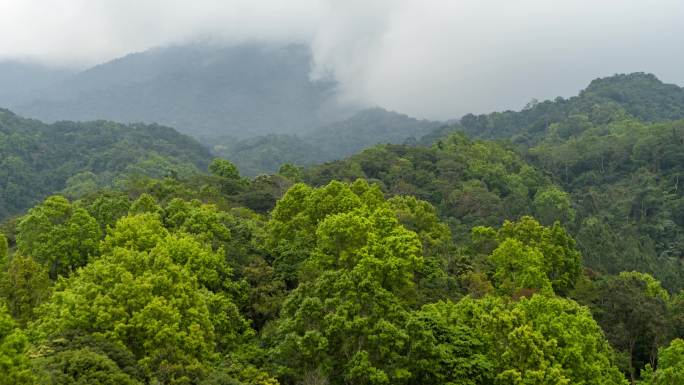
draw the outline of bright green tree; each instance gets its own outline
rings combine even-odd
[[[495,384],[533,384],[537,385],[552,384],[593,384],[597,385],[616,384],[625,385],[626,381],[612,361],[612,351],[601,330],[587,309],[570,300],[550,296],[534,295],[530,298],[524,298],[517,302],[509,302],[503,298],[491,297],[475,300],[467,297],[456,305],[451,322],[473,330],[475,337],[481,341],[486,357],[494,365],[492,375]]]
[[[269,234],[269,246],[276,256],[274,267],[277,273],[283,277],[289,285],[294,286],[297,280],[297,273],[301,264],[311,255],[317,243],[316,230],[320,222],[328,216],[333,214],[349,212],[364,206],[364,202],[371,204],[384,199],[378,188],[369,188],[366,182],[356,182],[357,188],[361,194],[355,193],[349,184],[338,182],[332,182],[326,186],[315,189],[303,184],[297,184],[290,188],[284,196],[278,201],[268,224]]]
[[[113,227],[118,219],[126,215],[130,207],[131,203],[127,194],[121,192],[105,191],[101,191],[97,196],[86,202],[84,202],[84,206],[90,214],[100,225],[104,232],[108,227]]]
[[[234,218],[228,213],[220,211],[215,206],[200,203],[197,199],[189,202],[177,198],[170,201],[165,208],[164,222],[166,227],[174,231],[179,231],[191,234],[200,239],[211,244],[215,248],[222,247],[227,247],[231,239],[230,225],[234,222]]]
[[[213,174],[220,177],[233,180],[238,180],[240,177],[239,171],[235,165],[229,161],[224,159],[217,158],[213,160],[209,166],[209,171]]]
[[[27,337],[17,328],[15,323],[4,305],[0,305],[0,385],[33,384],[34,378],[29,360],[27,354],[27,350],[29,346]]]
[[[92,256],[96,256],[99,252],[99,243],[101,236],[101,230],[99,224],[85,209],[73,207],[66,198],[59,196],[53,196],[46,199],[42,204],[31,209],[20,221],[17,227],[17,248],[20,253],[34,258],[38,262],[47,266],[51,278],[55,279],[58,275],[68,275],[77,268],[86,264]]]
[[[536,250],[542,258],[541,267],[550,281],[555,293],[563,296],[568,294],[582,274],[582,259],[573,239],[557,222],[549,227],[542,225],[532,217],[526,216],[515,222],[507,221],[497,230],[490,228],[477,227],[472,230],[473,245],[477,252],[488,253],[490,249],[494,248],[508,239],[518,240],[525,248]]]
[[[655,372],[652,366],[648,363],[642,374],[642,380],[641,384],[646,385],[661,385],[680,384],[684,383],[684,340],[680,339],[676,339],[671,342],[669,346],[659,349],[657,370],[656,368]]]
[[[224,267],[224,257],[188,234],[170,234],[161,224],[157,214],[146,214],[122,218],[110,232],[103,243],[104,254],[69,278],[59,282],[51,301],[41,306],[37,311],[40,316],[35,328],[37,337],[47,343],[74,333],[84,333],[102,336],[108,341],[123,345],[134,356],[148,381],[170,384],[198,383],[206,374],[209,365],[217,360],[219,352],[229,352],[251,331],[230,297],[221,290],[230,270]]]
[[[403,326],[409,319],[409,314],[393,294],[381,287],[380,283],[367,274],[344,270],[325,272],[315,280],[301,285],[285,301],[274,339],[276,343],[273,350],[275,362],[282,364],[281,377],[285,383],[296,383],[310,377],[333,384],[357,383],[376,384],[404,383],[412,375],[407,368],[406,353],[409,337]]]
[[[490,260],[494,267],[494,272],[493,276],[495,285],[502,294],[518,296],[528,289],[531,292],[539,292],[548,294],[552,293],[551,284],[547,275],[544,263],[544,258],[539,250],[525,245],[521,241],[512,238],[508,238],[499,245],[490,256]]]
[[[415,298],[415,273],[423,267],[423,246],[418,235],[400,224],[396,211],[384,198],[378,189],[358,180],[350,185],[338,182],[316,189],[296,184],[277,205],[270,224],[275,250],[281,252],[295,251],[297,246],[304,257],[296,266],[300,284],[288,297],[283,305],[281,316],[271,338],[274,342],[273,356],[283,366],[282,377],[288,384],[311,378],[336,384],[353,383],[384,384],[407,382],[412,376],[407,360],[409,336],[405,326],[410,318],[409,305]],[[430,226],[419,225],[428,231]]]
[[[106,385],[142,385],[142,383],[121,369],[114,360],[102,353],[87,347],[78,349],[62,351],[37,360],[37,364],[41,378],[41,383],[60,385],[85,385],[89,384]]]
[[[163,211],[157,202],[155,198],[150,195],[146,193],[143,193],[133,202],[128,210],[129,214],[155,213],[161,215]]]
[[[487,355],[486,348],[477,330],[469,328],[457,320],[458,305],[450,301],[441,301],[423,306],[419,311],[413,313],[411,318],[406,327],[409,337],[408,356],[406,362],[407,368],[413,374],[409,384],[440,384],[471,385],[491,383],[494,376],[494,365]]]

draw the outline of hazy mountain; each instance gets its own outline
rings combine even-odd
[[[373,108],[361,111],[348,119],[319,128],[305,135],[304,138],[325,154],[328,160],[342,158],[379,143],[402,143],[408,140],[419,138],[429,133],[438,127],[443,126],[442,122],[415,119],[407,115],[379,108]]]
[[[306,165],[340,159],[380,143],[403,143],[424,136],[443,124],[435,121],[419,120],[406,115],[378,108],[373,108],[360,111],[347,119],[324,126],[299,135],[267,135],[241,140],[225,139],[211,145],[216,153],[236,163],[242,172],[248,175],[277,171],[282,164],[287,163]]]
[[[0,107],[8,107],[25,101],[38,91],[54,85],[64,80],[74,73],[74,71],[64,68],[49,67],[37,64],[12,60],[0,61]]]
[[[129,55],[91,68],[34,95],[32,100],[16,105],[15,110],[29,116],[49,121],[106,119],[123,122],[154,122],[170,126],[199,137],[214,137],[224,135],[244,137],[270,133],[294,133],[312,129],[346,117],[346,110],[338,106],[335,99],[335,83],[328,80],[312,81],[310,77],[311,55],[308,47],[301,45],[278,46],[257,44],[245,44],[228,47],[193,45],[162,48]]]

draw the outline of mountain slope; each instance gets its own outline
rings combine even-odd
[[[46,67],[41,65],[11,60],[0,61],[0,107],[8,107],[22,102],[31,97],[33,93],[51,86],[65,80],[75,72],[70,69]]]
[[[415,119],[408,116],[379,108],[361,110],[350,118],[324,126],[299,135],[269,135],[241,140],[226,139],[213,146],[215,153],[232,161],[247,175],[274,172],[284,163],[291,163],[299,165],[309,165],[344,158],[371,146],[383,143],[392,143],[396,144],[421,137],[431,132],[443,123],[432,121]]]
[[[36,120],[24,119],[7,110],[0,109],[0,218],[21,212],[49,194],[66,189],[66,194],[86,191],[115,182],[119,178],[131,174],[142,174],[160,177],[169,174],[185,174],[205,169],[211,157],[209,152],[202,145],[170,128],[161,126],[136,124],[126,125],[103,121],[79,123],[64,121],[49,125]]]
[[[595,80],[576,97],[534,104],[519,112],[510,111],[477,116],[467,115],[451,130],[464,131],[473,136],[511,140],[529,163],[549,176],[568,193],[577,216],[570,227],[583,253],[587,266],[599,272],[610,273],[634,270],[652,273],[669,288],[678,290],[684,287],[684,191],[679,180],[684,180],[684,121],[672,119],[684,118],[684,90],[676,85],[663,84],[653,75],[634,73]],[[447,139],[445,130],[437,130],[427,138],[438,146]]]
[[[278,46],[254,44],[245,44],[231,47],[192,45],[156,49],[126,56],[92,68],[34,96],[32,100],[15,106],[15,110],[23,114],[48,121],[105,119],[123,122],[154,122],[174,127],[182,132],[201,137],[215,137],[225,135],[244,137],[270,133],[292,133],[314,128],[339,119],[346,113],[335,103],[335,83],[330,81],[311,81],[309,76],[312,57],[308,47],[300,45]]]
[[[619,75],[593,80],[590,85],[577,96],[566,99],[557,97],[554,101],[532,102],[524,110],[498,112],[482,115],[469,114],[463,117],[460,122],[465,132],[474,137],[493,139],[510,139],[514,142],[529,145],[536,143],[556,124],[563,122],[571,122],[560,129],[566,137],[583,130],[583,124],[604,124],[632,117],[649,122],[655,122],[680,119],[684,118],[684,89],[676,85],[664,84],[653,75],[644,73],[633,73],[625,75]],[[584,121],[579,121],[576,116],[583,116]]]

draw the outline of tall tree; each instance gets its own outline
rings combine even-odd
[[[597,320],[606,333],[607,338],[616,349],[624,355],[625,364],[623,369],[633,382],[639,377],[639,369],[649,362],[654,367],[657,357],[657,348],[667,339],[668,313],[668,296],[657,281],[648,275],[641,273],[623,273],[618,276],[605,277],[597,283],[597,294],[592,303],[593,311]]]
[[[99,252],[99,243],[101,236],[101,230],[99,224],[85,209],[72,206],[68,200],[61,196],[52,196],[45,200],[42,204],[31,209],[20,221],[17,227],[17,250],[22,254],[32,257],[38,262],[47,266],[51,278],[55,280],[58,275],[68,275],[77,268],[86,264],[91,257],[96,256]]]
[[[4,305],[0,305],[0,385],[33,384],[34,378],[27,353],[29,345],[27,337],[18,328]]]

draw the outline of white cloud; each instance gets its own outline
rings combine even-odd
[[[0,0],[0,57],[18,57],[70,65],[92,64],[131,52],[171,43],[181,43],[199,39],[230,43],[244,40],[293,41],[310,42],[314,52],[316,73],[331,72],[338,78],[347,97],[423,117],[452,118],[471,111],[482,112],[505,108],[519,108],[532,98],[541,99],[574,94],[593,78],[620,72],[645,71],[654,73],[667,81],[684,84],[684,44],[680,41],[684,33],[684,2],[677,0],[436,0],[185,0]]]

